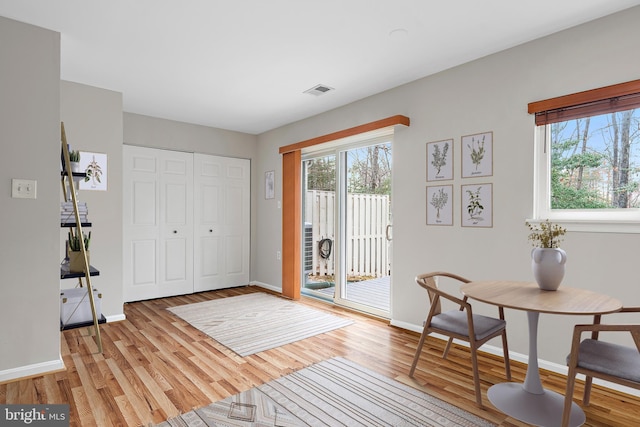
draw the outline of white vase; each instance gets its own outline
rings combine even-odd
[[[532,261],[532,268],[535,279],[541,289],[546,290],[553,291],[557,290],[560,285],[565,273],[566,254],[565,251],[559,248],[533,248],[531,253]]]

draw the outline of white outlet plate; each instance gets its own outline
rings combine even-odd
[[[36,193],[37,185],[37,180],[16,179],[12,179],[12,198],[17,198],[36,199],[37,191]]]

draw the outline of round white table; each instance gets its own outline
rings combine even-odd
[[[537,350],[537,335],[539,313],[545,313],[571,315],[598,315],[616,312],[622,308],[621,302],[611,297],[591,291],[563,286],[555,291],[541,290],[535,282],[503,281],[478,281],[461,285],[461,292],[469,298],[486,303],[528,312],[529,346],[528,365],[524,383],[509,382],[493,385],[488,391],[488,397],[492,404],[509,416],[533,425],[549,427],[561,425],[564,400],[564,395],[543,388],[539,374]],[[581,426],[586,420],[584,411],[574,402],[571,409],[570,426]]]

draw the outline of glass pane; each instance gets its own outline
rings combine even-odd
[[[350,301],[387,311],[389,311],[390,275],[390,243],[387,239],[387,228],[390,224],[391,180],[391,143],[385,143],[347,151],[347,191],[345,229],[346,258],[345,262],[346,282],[344,298]]]
[[[551,209],[620,209],[640,207],[640,193],[639,189],[640,177],[640,108],[551,124],[551,169],[550,173],[551,193]]]
[[[314,292],[332,299],[334,295],[335,285],[335,267],[334,246],[336,221],[335,220],[336,159],[335,155],[330,155],[303,161],[304,173],[304,182],[303,217],[304,221],[303,240],[303,288],[308,291]]]

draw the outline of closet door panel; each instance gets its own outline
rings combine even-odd
[[[131,301],[150,298],[155,294],[159,277],[158,258],[160,239],[159,212],[159,190],[158,186],[159,174],[158,160],[155,153],[129,146],[123,146],[123,154],[124,168],[123,203],[124,207],[123,218],[124,237],[123,242],[123,292],[125,301]]]
[[[162,242],[159,259],[161,270],[158,287],[158,297],[193,293],[193,287],[193,154],[187,153],[160,150],[159,155],[161,159],[161,194],[160,217]]]
[[[194,214],[195,232],[194,287],[195,291],[202,291],[223,288],[223,265],[225,255],[221,238],[222,219],[224,202],[222,198],[224,194],[224,180],[222,174],[224,158],[200,154],[194,154],[194,200],[195,209]]]
[[[227,259],[226,260],[226,270],[229,280],[234,284],[239,285],[244,281],[248,281],[248,246],[249,242],[245,230],[245,225],[247,221],[246,214],[248,210],[248,198],[242,181],[234,180],[229,183],[227,187],[226,207],[225,211],[226,225],[226,231],[225,235]]]
[[[250,194],[250,161],[209,155],[185,153],[139,147],[125,146],[124,199],[125,236],[124,241],[124,286],[125,301],[134,301],[249,284]]]
[[[123,281],[125,301],[134,301],[189,293],[193,292],[193,183],[193,160],[191,154],[139,147],[123,146],[124,170],[124,213]]]
[[[225,288],[249,284],[249,212],[250,164],[248,160],[196,154],[194,158],[195,223],[196,230],[194,290],[200,291]]]
[[[137,240],[132,242],[132,253],[133,275],[132,286],[146,286],[153,285],[157,282],[156,269],[156,262],[157,258],[156,243],[157,243],[155,239],[148,240]]]

